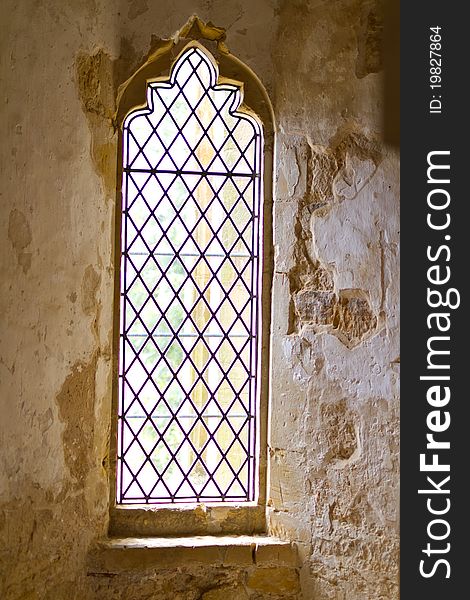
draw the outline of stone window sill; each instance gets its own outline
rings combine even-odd
[[[198,564],[215,566],[262,567],[274,566],[295,569],[299,567],[297,549],[289,542],[268,535],[205,536],[175,537],[109,538],[98,542],[89,555],[88,568],[89,574],[117,574],[127,571],[154,569],[165,569]]]
[[[264,533],[266,529],[266,507],[262,505],[252,504],[237,505],[233,504],[215,505],[186,505],[167,507],[158,507],[133,505],[112,507],[110,513],[109,538],[129,538],[134,537],[143,538],[156,537],[240,535],[255,535]]]

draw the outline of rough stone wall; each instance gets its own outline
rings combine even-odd
[[[398,597],[398,384],[399,351],[398,328],[398,157],[380,143],[381,120],[380,37],[381,10],[377,2],[293,2],[282,3],[273,51],[275,108],[278,124],[278,170],[276,176],[274,227],[275,253],[273,344],[271,467],[272,531],[301,541],[305,558],[302,579],[305,599],[389,599]]]
[[[302,593],[305,600],[388,600],[397,599],[398,362],[398,158],[380,142],[381,86],[379,45],[382,25],[380,3],[373,0],[222,0],[122,1],[4,0],[0,33],[1,82],[1,144],[0,443],[0,596],[8,600],[146,598],[190,599],[244,598],[247,573],[214,571],[131,575],[125,585],[86,574],[88,547],[107,531],[108,497],[106,476],[110,402],[116,132],[112,122],[117,87],[135,70],[159,39],[175,33],[193,12],[227,30],[226,46],[258,74],[272,98],[277,126],[277,143],[274,223],[275,265],[273,292],[270,530],[300,544]],[[250,598],[270,598],[269,591],[250,591]]]

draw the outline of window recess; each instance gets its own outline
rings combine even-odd
[[[263,244],[263,130],[260,120],[242,103],[242,84],[229,80],[219,80],[217,63],[201,45],[193,43],[185,48],[173,65],[169,78],[150,82],[147,87],[147,107],[131,111],[124,120],[122,143],[122,193],[119,344],[119,380],[117,404],[117,455],[116,484],[118,505],[221,503],[248,503],[258,501],[260,442],[261,300]]]

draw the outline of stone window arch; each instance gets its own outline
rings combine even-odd
[[[120,185],[116,215],[116,299],[114,347],[115,373],[114,382],[111,491],[114,515],[125,515],[124,506],[186,506],[192,511],[197,503],[207,504],[205,521],[218,513],[218,503],[242,506],[247,518],[239,520],[241,531],[263,530],[266,489],[270,298],[272,267],[271,233],[273,120],[268,97],[257,77],[230,53],[209,47],[211,43],[185,40],[158,50],[121,89],[116,121],[119,127],[118,178]]]

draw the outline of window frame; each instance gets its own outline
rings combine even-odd
[[[257,76],[245,65],[231,54],[220,52],[212,41],[187,39],[176,42],[171,40],[164,44],[119,88],[115,118],[115,129],[118,133],[117,154],[114,250],[114,263],[115,267],[112,358],[113,366],[109,473],[110,497],[110,532],[116,535],[162,535],[219,533],[258,533],[266,530],[265,516],[268,493],[268,427],[270,380],[269,374],[270,366],[271,291],[273,271],[273,252],[272,235],[274,123],[272,109],[267,93]],[[233,502],[178,504],[117,504],[116,483],[119,386],[120,297],[122,196],[123,163],[122,159],[123,143],[122,126],[128,113],[147,106],[147,84],[168,79],[172,65],[191,46],[197,46],[218,64],[219,72],[218,83],[235,82],[242,84],[242,101],[262,122],[264,131],[262,217],[260,228],[262,235],[262,252],[260,258],[260,287],[259,376],[259,416],[258,429],[259,451],[257,463],[258,498],[256,502],[238,504]]]

